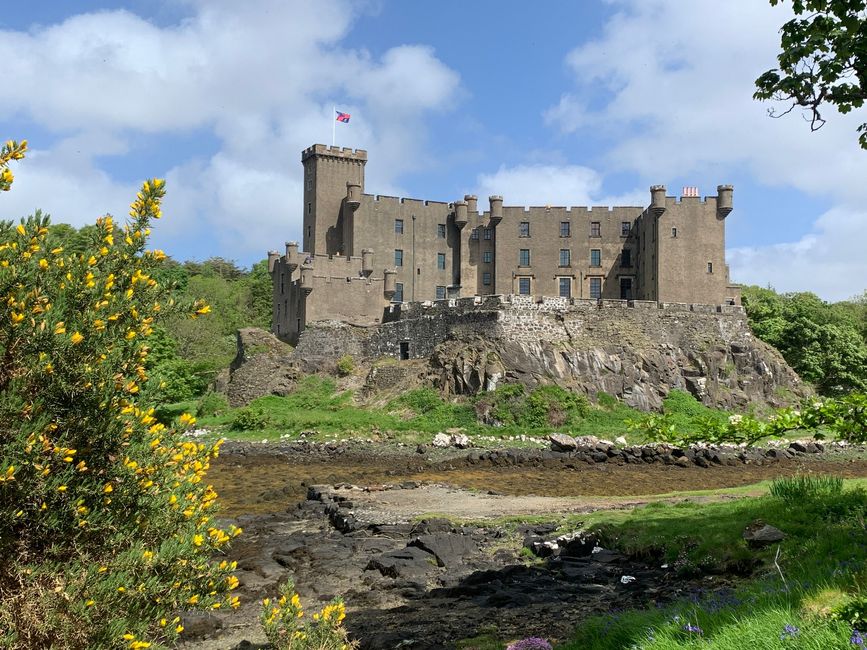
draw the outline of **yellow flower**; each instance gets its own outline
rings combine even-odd
[[[196,423],[196,418],[188,413],[183,413],[179,418],[180,422],[185,425],[191,426]]]
[[[190,596],[187,601],[188,603],[193,605],[199,602],[199,595],[193,594],[195,595]]]
[[[203,542],[203,536],[199,534],[195,534],[193,538],[193,542],[195,546],[201,546]]]
[[[178,624],[175,629],[176,633],[180,634],[184,629],[183,625],[179,624]]]
[[[49,266],[47,260],[43,258],[44,259],[40,259],[39,264],[40,269],[44,270],[48,268]]]
[[[66,333],[65,323],[62,321],[56,324],[54,328],[54,332],[56,335],[60,335]]]
[[[103,492],[107,494],[113,491],[113,486],[109,483],[104,486],[103,491]]]
[[[10,312],[10,319],[13,324],[17,324],[24,320],[24,314],[22,313]]]
[[[67,490],[67,486],[66,485],[62,485],[57,488],[57,490],[60,492],[64,492]]]
[[[70,340],[71,341],[73,345],[78,345],[82,340],[83,342],[84,336],[77,331],[71,335]]]
[[[26,230],[22,224],[19,224],[16,229],[18,233],[22,236],[26,234]]]
[[[199,315],[204,315],[210,313],[211,309],[209,305],[204,305],[204,306],[198,309],[197,309],[195,313]]]
[[[85,603],[86,606],[89,607],[93,606],[95,603],[95,601],[93,600],[87,600]]]

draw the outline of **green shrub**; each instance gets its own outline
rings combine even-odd
[[[397,399],[394,403],[407,408],[417,415],[422,415],[436,410],[443,406],[444,401],[440,394],[435,390],[430,388],[420,388],[409,391]]]
[[[169,427],[156,421],[151,405],[158,397],[156,382],[149,380],[146,364],[153,327],[166,316],[201,316],[210,310],[205,304],[172,300],[171,287],[160,286],[152,274],[165,255],[144,250],[151,220],[160,216],[163,181],[146,181],[131,208],[131,220],[119,230],[108,215],[96,221],[82,254],[71,254],[45,243],[50,226],[46,217],[33,216],[16,225],[0,222],[0,312],[0,549],[0,648],[140,648],[171,641],[180,631],[178,611],[238,604],[226,594],[237,582],[228,563],[214,564],[211,559],[232,537],[212,524],[216,493],[202,480],[218,448],[183,440],[181,432],[195,421],[185,413]]]
[[[194,365],[183,359],[176,358],[162,362],[153,369],[153,376],[162,383],[160,388],[163,398],[171,402],[176,402],[194,399],[203,393],[207,386],[207,381],[204,376],[196,372]]]
[[[351,375],[355,369],[355,362],[352,356],[347,354],[342,356],[337,360],[336,365],[337,372],[339,376],[344,377]]]
[[[842,477],[826,475],[798,475],[787,477],[781,477],[773,480],[769,489],[771,495],[791,505],[798,505],[809,500],[815,500],[838,496],[842,493],[843,485]]]
[[[600,392],[596,394],[597,405],[601,408],[607,410],[613,410],[620,404],[619,400],[615,397],[605,392]]]
[[[250,431],[264,429],[268,427],[271,423],[270,419],[267,414],[258,409],[251,407],[245,407],[237,410],[229,424],[230,429],[238,431]]]
[[[229,408],[227,400],[225,396],[221,394],[213,392],[208,392],[200,398],[196,406],[196,417],[210,417],[222,412]]]
[[[587,398],[555,385],[539,386],[528,392],[522,384],[510,383],[499,385],[494,391],[480,394],[475,401],[476,414],[484,414],[503,426],[515,426],[527,429],[541,429],[567,427],[587,415],[590,407]]]

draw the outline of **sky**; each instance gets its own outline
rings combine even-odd
[[[674,196],[685,186],[698,186],[702,195],[715,195],[717,184],[734,184],[734,210],[727,219],[727,255],[733,281],[789,291],[812,291],[830,302],[861,295],[867,287],[867,153],[858,148],[856,129],[867,109],[844,115],[827,110],[827,125],[813,134],[801,115],[769,119],[768,104],[752,100],[754,78],[775,65],[780,26],[789,18],[788,8],[757,0],[588,0],[581,2],[494,0],[424,2],[320,0],[4,0],[0,31],[3,91],[0,95],[0,139],[28,139],[31,153],[15,167],[15,187],[0,197],[0,218],[17,219],[40,208],[56,221],[81,226],[106,213],[123,216],[144,178],[166,178],[168,194],[151,242],[180,261],[220,256],[248,266],[302,233],[302,149],[314,143],[331,144],[334,108],[352,114],[349,124],[336,124],[336,145],[367,149],[366,192],[452,202],[467,193],[504,195],[506,205],[648,205],[650,184],[664,184]]]

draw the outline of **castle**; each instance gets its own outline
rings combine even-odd
[[[303,244],[287,242],[284,255],[274,251],[267,253],[273,284],[273,333],[294,344],[308,323],[330,319],[364,326],[381,323],[391,304],[504,294],[598,300],[652,301],[664,303],[739,304],[739,287],[730,283],[724,248],[725,217],[732,211],[732,186],[720,184],[717,196],[700,198],[694,188],[686,188],[681,198],[667,196],[664,185],[650,187],[650,204],[645,207],[505,207],[502,196],[490,196],[488,208],[480,213],[477,196],[444,202],[364,194],[364,173],[367,151],[316,144],[304,150]]]

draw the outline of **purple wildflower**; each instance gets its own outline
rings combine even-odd
[[[780,639],[783,640],[791,639],[797,636],[800,632],[799,628],[790,624],[784,626],[783,632],[780,635]]]
[[[693,633],[699,635],[703,635],[703,630],[697,625],[693,625],[688,623],[683,626],[683,630],[689,633]]]
[[[537,637],[530,637],[511,644],[507,646],[507,650],[552,650],[552,647],[550,643],[544,639]]]
[[[854,629],[850,638],[850,643],[857,646],[861,647],[865,647],[865,639],[857,629]]]

